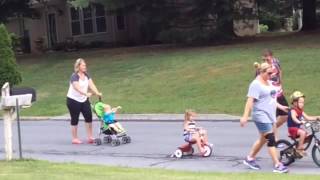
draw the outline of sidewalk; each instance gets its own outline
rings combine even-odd
[[[117,120],[124,121],[182,121],[184,118],[184,114],[118,114],[116,117]],[[239,121],[240,117],[226,114],[198,114],[196,118],[194,119],[201,121]],[[71,119],[69,114],[66,114],[61,116],[48,117],[44,116],[40,117],[39,116],[35,117],[21,117],[22,120],[67,120]],[[93,118],[94,120],[98,120],[98,119],[94,114]],[[84,120],[82,116],[80,116],[80,120]],[[2,117],[0,117],[0,120],[2,120]]]

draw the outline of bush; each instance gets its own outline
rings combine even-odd
[[[171,29],[163,31],[159,33],[158,40],[164,43],[184,43],[188,44],[199,43],[206,43],[228,39],[228,36],[222,33],[218,33],[218,32],[211,29],[197,28],[191,28],[189,29]]]
[[[13,50],[12,49],[12,44],[11,39],[4,25],[0,23],[0,86],[2,86],[5,82],[9,82],[11,86],[17,84],[19,84],[22,80],[21,75],[17,70],[17,66],[16,61]]]
[[[260,23],[268,26],[268,30],[271,31],[273,31],[281,29],[282,25],[282,22],[280,18],[271,18],[267,19],[262,19],[259,21]]]
[[[267,26],[269,25],[259,24],[259,27],[260,33],[268,32],[269,27]]]

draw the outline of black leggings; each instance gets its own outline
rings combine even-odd
[[[85,122],[90,123],[92,122],[92,113],[90,103],[88,99],[84,102],[82,103],[67,97],[66,103],[69,110],[69,111],[71,118],[71,125],[74,126],[78,125],[80,112],[82,113],[85,120]]]

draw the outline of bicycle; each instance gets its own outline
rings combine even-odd
[[[297,152],[298,143],[299,145],[298,139],[299,137],[294,138],[289,135],[289,136],[293,141],[292,143],[287,140],[283,139],[280,139],[276,144],[277,149],[279,150],[280,156],[279,160],[286,166],[287,166],[293,163],[296,159],[300,159],[304,157]],[[305,143],[304,150],[307,150],[310,146],[312,143],[313,138],[314,140],[314,144],[312,148],[312,158],[315,164],[320,167],[320,139],[317,135],[320,130],[320,121],[318,118],[316,121],[306,122],[304,125],[306,129],[311,129],[311,134],[306,137],[305,139]]]

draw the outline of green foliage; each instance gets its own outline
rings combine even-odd
[[[260,24],[259,23],[259,27],[260,33],[268,32],[268,25]]]
[[[17,66],[15,61],[15,57],[14,53],[12,49],[12,44],[11,39],[4,25],[0,23],[0,86],[2,86],[5,82],[9,82],[12,86],[13,85],[20,83],[22,78],[21,79],[21,75],[17,70]]]
[[[20,15],[30,17],[33,12],[34,14],[34,12],[29,6],[29,1],[31,0],[1,0],[0,3],[0,23],[3,22],[7,22],[7,18],[10,17],[14,16],[18,16]]]
[[[11,39],[12,48],[15,50],[21,46],[21,38],[20,38],[14,33],[9,33],[9,35]]]
[[[203,40],[204,42],[218,40],[214,37],[224,37],[233,36],[233,4],[234,0],[195,0],[181,1],[159,0],[97,0],[93,2],[105,4],[103,5],[109,9],[108,12],[115,13],[119,10],[129,13],[134,11],[139,15],[140,27],[140,31],[142,35],[142,41],[146,44],[165,42],[197,42]],[[77,7],[83,7],[88,5],[89,0],[70,0],[71,4]],[[216,34],[221,34],[218,36],[214,35]]]
[[[89,6],[89,0],[68,0],[69,3],[76,8],[84,8]]]

